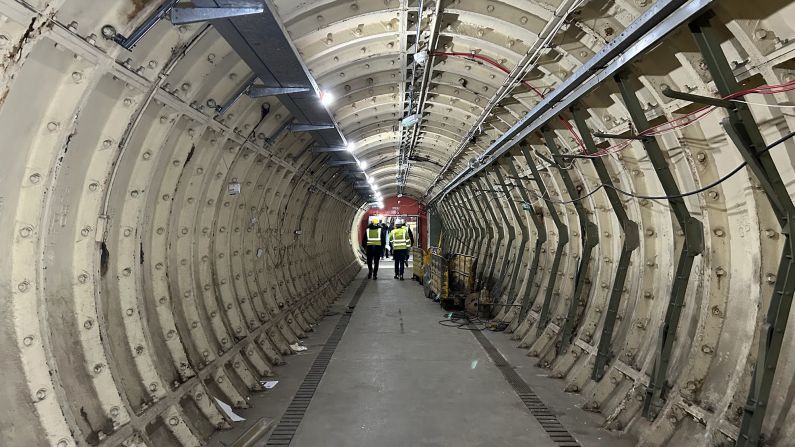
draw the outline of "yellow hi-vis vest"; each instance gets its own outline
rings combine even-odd
[[[376,245],[381,246],[381,240],[380,235],[381,229],[379,228],[372,229],[368,227],[367,232],[367,245]]]
[[[393,229],[391,235],[391,240],[393,244],[393,250],[400,250],[407,249],[409,245],[409,241],[407,233],[407,229],[404,227]]]

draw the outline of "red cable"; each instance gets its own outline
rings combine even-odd
[[[715,106],[705,106],[682,116],[649,128],[637,135],[646,136],[655,135],[655,132],[665,132],[679,129],[699,120],[714,110]],[[795,80],[787,83],[776,85],[766,85],[739,91],[722,98],[731,100],[751,93],[766,94],[784,93],[795,90]],[[507,68],[495,60],[483,55],[463,52],[431,52],[431,56],[452,56],[483,61],[507,74],[511,74]],[[619,151],[630,145],[631,141],[616,144],[586,156],[591,158],[600,157]],[[585,152],[584,144],[569,122],[561,116],[557,117],[570,133],[577,144],[581,154]],[[544,95],[536,88],[524,80],[518,81],[543,100]],[[659,130],[664,126],[672,126],[665,129]]]

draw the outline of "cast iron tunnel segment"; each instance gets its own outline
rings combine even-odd
[[[524,405],[530,412],[553,442],[562,447],[580,447],[581,445],[565,428],[554,414],[533,391],[496,348],[481,331],[473,330],[472,332],[475,337],[511,386]]]
[[[370,281],[362,280],[359,286],[325,345],[312,364],[303,381],[297,390],[293,399],[284,413],[268,439],[266,446],[289,446],[301,423],[334,353],[350,321],[354,309]]]

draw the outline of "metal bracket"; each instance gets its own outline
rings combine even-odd
[[[254,7],[202,7],[182,6],[176,5],[171,8],[169,15],[170,22],[175,25],[184,25],[222,19],[259,14],[263,13],[265,10],[264,6]]]
[[[785,335],[795,289],[795,242],[791,237],[795,215],[795,207],[773,159],[765,149],[764,140],[748,105],[732,101],[728,107],[728,117],[723,120],[723,126],[760,184],[781,227],[785,240],[767,313],[761,328],[757,359],[745,406],[736,445],[742,447],[755,447],[760,444],[763,424]],[[692,22],[690,28],[720,95],[727,97],[741,90],[721,47],[718,35],[710,23],[713,13],[708,13]]]
[[[541,335],[551,320],[550,313],[551,300],[558,271],[562,257],[562,253],[569,240],[568,235],[568,228],[561,220],[553,204],[549,201],[545,200],[551,218],[556,226],[558,235],[558,240],[552,264],[550,270],[548,282],[541,310],[537,324],[537,334]],[[536,166],[536,162],[530,154],[527,144],[523,142],[519,144],[522,153],[533,174],[538,188],[543,199],[548,199],[549,195]]]
[[[611,134],[599,132],[594,132],[591,134],[595,137],[607,139],[613,139],[634,140],[638,140],[642,141],[649,138],[648,136],[643,136],[635,135],[631,134],[627,135]],[[574,155],[572,158],[576,158]],[[567,157],[569,155],[564,155]]]
[[[484,225],[482,217],[476,220],[476,216],[472,216],[472,218],[479,222],[480,225],[487,237],[484,244],[482,242],[478,252],[479,257],[484,254],[491,264],[491,258],[494,258],[496,255],[489,251],[486,247],[491,247],[494,239],[494,231],[492,225]],[[479,216],[484,216],[486,213],[480,200],[475,200],[476,195],[472,183],[476,181],[477,177],[473,177],[467,185],[470,190],[469,200],[479,212]],[[485,283],[484,279],[487,262],[485,261],[479,264],[480,268],[480,272],[477,276],[479,287]]]
[[[311,91],[312,89],[308,87],[269,87],[262,85],[251,85],[246,92],[249,97],[255,98],[275,96],[299,93]]]
[[[646,391],[643,413],[647,419],[654,420],[664,403],[667,386],[667,373],[674,341],[695,256],[700,254],[704,251],[703,225],[700,221],[692,217],[683,199],[679,197],[680,191],[656,138],[643,139],[643,146],[663,188],[667,196],[675,197],[668,200],[671,209],[685,237],[684,243],[679,258],[661,332],[658,349],[649,385]],[[651,127],[640,102],[626,75],[621,74],[614,76],[632,122],[640,133]]]
[[[223,115],[229,110],[246,91],[254,81],[255,83],[257,76],[252,74],[232,95],[224,104],[216,106],[215,109],[218,114]]]
[[[560,352],[565,352],[573,339],[575,330],[579,319],[578,310],[582,302],[586,287],[585,282],[590,264],[593,248],[598,245],[599,231],[597,225],[588,219],[588,214],[581,201],[574,201],[574,206],[578,216],[582,243],[582,251],[576,275],[574,292],[569,303],[561,334]],[[573,201],[577,195],[576,189],[571,179],[570,173],[566,170],[558,168],[559,173],[570,197]],[[547,127],[542,130],[546,145],[554,158],[561,154],[554,140],[554,135]]]
[[[353,160],[328,160],[330,161],[325,161],[324,164],[328,166],[338,166],[355,165],[358,163],[357,162]]]
[[[294,122],[289,125],[289,130],[293,132],[310,132],[335,128],[335,124],[320,124],[298,123]]]
[[[732,101],[719,98],[713,98],[676,91],[669,88],[666,88],[661,91],[663,95],[675,99],[679,99],[695,103],[710,105],[725,108],[729,108],[733,105]]]
[[[178,0],[167,0],[159,7],[140,25],[127,37],[117,32],[113,26],[109,25],[103,26],[102,31],[103,36],[112,40],[122,47],[128,50],[132,50],[138,43],[157,23],[162,18],[174,7]]]
[[[632,253],[639,247],[639,232],[637,223],[629,219],[623,204],[613,188],[603,188],[623,232],[623,243],[612,285],[601,333],[598,344],[595,361],[591,376],[593,380],[599,381],[603,378],[606,367],[612,356],[611,350],[613,333]],[[577,107],[572,107],[571,112],[587,153],[591,154],[598,151],[587,124],[584,112]],[[602,184],[612,186],[613,182],[602,158],[596,157],[591,160]]]
[[[346,152],[348,149],[344,146],[335,146],[333,147],[313,147],[309,150],[313,153],[321,153],[342,152]]]

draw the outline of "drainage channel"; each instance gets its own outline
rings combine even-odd
[[[361,283],[323,348],[316,358],[278,424],[273,430],[265,446],[289,446],[301,423],[334,352],[342,337],[351,318],[353,310],[369,282],[366,278]]]
[[[556,444],[561,447],[581,447],[577,440],[566,430],[555,415],[541,400],[533,391],[531,387],[525,382],[503,356],[487,338],[484,334],[477,330],[472,330],[473,334],[509,383],[529,411]]]

